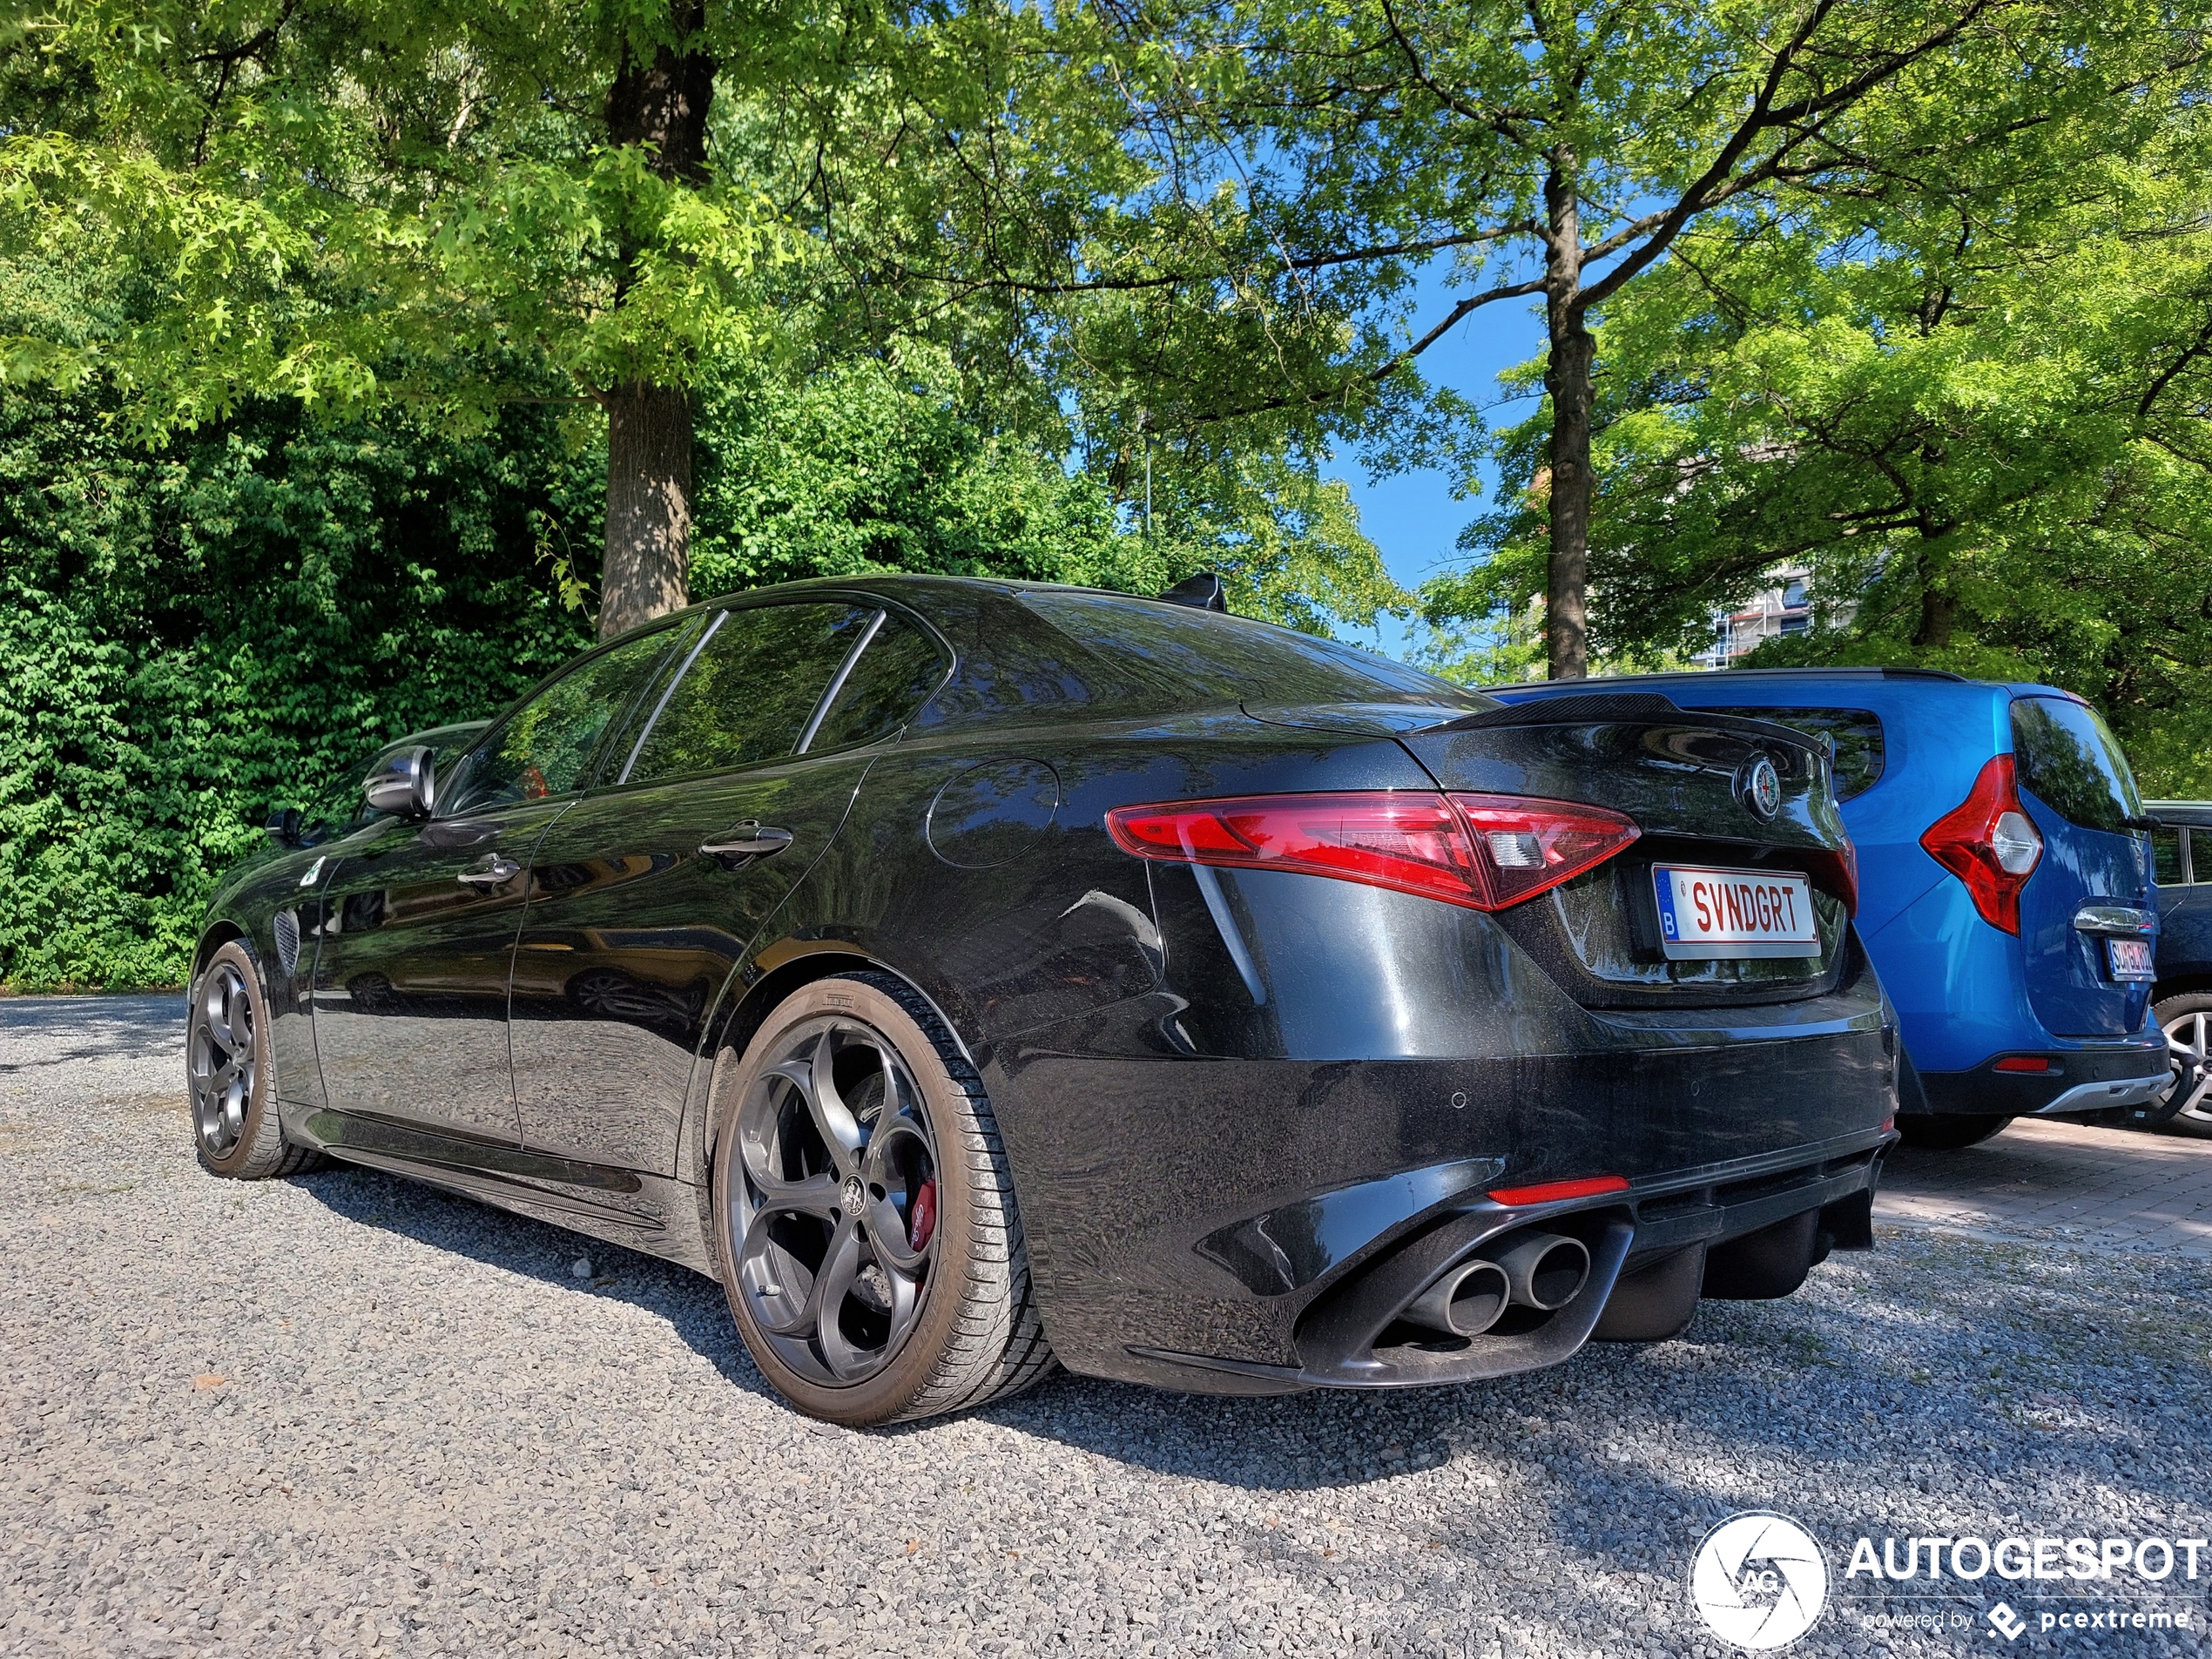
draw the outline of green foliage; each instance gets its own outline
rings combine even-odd
[[[590,640],[604,462],[594,438],[548,406],[510,405],[489,428],[458,435],[404,415],[316,421],[293,400],[265,400],[149,448],[132,438],[111,392],[0,391],[0,983],[17,989],[175,983],[218,874],[256,846],[269,810],[343,786],[345,769],[394,734],[493,712]],[[1198,567],[1229,573],[1241,609],[1325,631],[1325,613],[1371,622],[1376,607],[1402,600],[1356,526],[1342,490],[1275,463],[1234,480],[1215,497],[1164,489],[1149,539],[1096,482],[1017,435],[988,435],[951,385],[860,359],[804,383],[728,384],[703,409],[698,577],[702,593],[822,575],[910,569],[1075,582],[1151,592]],[[69,292],[60,284],[45,303],[66,319]]]
[[[1817,627],[1762,646],[1754,663],[1920,664],[1983,678],[2057,683],[2103,708],[2152,792],[2212,792],[2211,453],[2202,412],[2212,404],[2212,239],[2205,235],[2202,97],[2152,98],[2145,86],[2193,87],[2204,72],[2193,45],[2178,40],[2170,64],[2141,69],[2137,95],[2023,114],[2019,132],[1924,172],[1893,170],[1870,190],[1798,187],[1686,231],[1669,259],[1615,299],[1602,320],[1590,561],[1593,641],[1615,665],[1707,646],[1716,614],[1744,603],[1783,562],[1811,568]],[[1423,590],[1430,624],[1480,637],[1543,591],[1548,407],[1497,435],[1501,483],[1493,509],[1461,537],[1475,563]],[[1524,390],[1541,378],[1530,364],[1511,377]]]
[[[216,873],[260,841],[259,824],[273,803],[300,801],[390,734],[482,712],[524,688],[587,637],[531,556],[534,511],[582,510],[597,482],[556,440],[544,416],[513,411],[483,437],[453,441],[413,430],[305,425],[296,408],[248,407],[232,421],[151,454],[122,440],[111,402],[84,394],[0,394],[0,981],[18,988],[176,983]]]

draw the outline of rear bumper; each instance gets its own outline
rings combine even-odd
[[[1868,1248],[1867,1208],[1894,1132],[1878,1131],[1816,1147],[1739,1160],[1637,1182],[1626,1192],[1548,1204],[1508,1207],[1485,1197],[1448,1209],[1318,1298],[1298,1323],[1295,1363],[1272,1364],[1133,1345],[1131,1356],[1186,1372],[1179,1386],[1198,1393],[1230,1385],[1247,1389],[1387,1388],[1447,1385],[1494,1378],[1561,1363],[1589,1340],[1622,1278],[1683,1254],[1744,1237],[1816,1211],[1822,1217],[1815,1262],[1832,1247]],[[1467,1339],[1438,1339],[1395,1322],[1425,1288],[1504,1237],[1533,1231],[1572,1235],[1588,1249],[1591,1270],[1577,1296],[1530,1328],[1498,1331]]]
[[[2004,1055],[1969,1070],[1919,1074],[1925,1104],[1908,1098],[1900,1109],[1963,1116],[2054,1116],[2093,1112],[2146,1103],[2165,1087],[2171,1071],[2162,1042],[2132,1041],[2126,1045]],[[2041,1058],[2050,1069],[2039,1073],[1994,1070],[1998,1059]]]
[[[1895,1105],[1894,1065],[1876,1004],[1820,1036],[1511,1059],[1325,1062],[1116,1058],[1022,1044],[986,1057],[982,1068],[1012,1163],[1040,1305],[1057,1356],[1072,1372],[1197,1392],[1269,1393],[1311,1386],[1383,1386],[1470,1379],[1556,1363],[1591,1336],[1614,1278],[1666,1255],[1718,1243],[1871,1191]],[[1541,1332],[1433,1365],[1400,1355],[1368,1364],[1372,1335],[1441,1271],[1502,1234],[1537,1224],[1568,1227],[1591,1253],[1593,1289]],[[1490,1191],[1602,1175],[1625,1177],[1627,1190],[1546,1206],[1501,1204]]]
[[[1309,1371],[1346,1386],[1388,1384],[1350,1360],[1358,1333],[1314,1349],[1321,1305],[1366,1307],[1387,1287],[1342,1298],[1339,1288],[1416,1244],[1449,1255],[1556,1213],[1570,1223],[1607,1283],[1645,1255],[1696,1247],[1689,1232],[1670,1240],[1648,1201],[1811,1169],[1784,1187],[1817,1187],[1831,1158],[1871,1154],[1896,1109],[1896,1034],[1877,979],[1855,948],[1841,983],[1827,995],[1769,1005],[1598,1012],[1575,1004],[1487,914],[1408,895],[1297,873],[1220,871],[1210,898],[1186,867],[1152,867],[1164,966],[1160,989],[1003,1039],[976,1056],[1007,1145],[1043,1319],[1056,1355],[1071,1371],[1187,1390],[1278,1393]],[[1490,1191],[1615,1177],[1628,1188],[1555,1211],[1494,1204]],[[1514,1371],[1565,1358],[1594,1330],[1599,1306],[1578,1301],[1576,1317],[1496,1362]],[[1732,1190],[1723,1202],[1688,1200],[1676,1228],[1756,1228],[1758,1212],[1723,1213],[1764,1195]],[[1418,1377],[1397,1365],[1406,1380],[1447,1380],[1485,1373],[1472,1359]],[[1830,1201],[1815,1189],[1783,1200],[1804,1214]]]

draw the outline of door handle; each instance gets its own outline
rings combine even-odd
[[[475,887],[489,887],[502,885],[522,872],[520,864],[496,854],[489,854],[468,869],[459,873],[457,879],[460,882]]]
[[[722,838],[701,844],[699,854],[728,862],[761,859],[780,852],[794,839],[788,830],[762,825],[750,819],[733,826]]]

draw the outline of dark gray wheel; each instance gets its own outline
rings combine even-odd
[[[715,1236],[725,1290],[742,1335],[764,1374],[794,1404],[813,1415],[857,1426],[918,1418],[981,1403],[1025,1386],[1049,1372],[1052,1359],[1034,1306],[1010,1178],[988,1101],[975,1076],[925,1001],[889,975],[863,974],[826,979],[803,988],[775,1010],[741,1056],[725,1051],[715,1073]]]
[[[274,1082],[267,1043],[266,1005],[257,967],[243,946],[233,941],[217,949],[192,988],[187,1029],[186,1063],[197,1157],[210,1172],[230,1178],[259,1179],[293,1173],[315,1161],[314,1152],[286,1144],[274,1106]]]

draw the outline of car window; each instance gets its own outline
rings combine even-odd
[[[1885,760],[1885,732],[1879,718],[1869,710],[1770,707],[1764,706],[1712,707],[1710,711],[1770,721],[1791,727],[1824,742],[1830,756],[1837,798],[1844,801],[1865,792],[1881,778]]]
[[[948,664],[942,650],[921,627],[891,611],[885,611],[882,623],[851,668],[807,747],[810,753],[872,741],[888,735],[906,723],[941,680]]]
[[[745,765],[792,754],[832,678],[876,615],[875,610],[840,604],[794,604],[734,608],[715,617],[627,765],[625,779],[633,785]]]
[[[2200,863],[2195,858],[2195,830],[2183,830],[2185,851],[2188,855],[2185,868],[2190,884],[2212,883],[2212,830],[2203,831],[2207,838],[2207,853],[2205,860]]]
[[[2155,881],[2162,886],[2180,885],[2186,881],[2184,830],[2168,827],[2153,831],[2151,836]]]
[[[314,845],[389,814],[377,813],[368,806],[361,780],[380,771],[401,750],[421,745],[430,749],[435,779],[443,779],[457,756],[483,732],[487,722],[476,721],[442,727],[411,735],[382,745],[341,767],[302,809],[300,845]]]
[[[1022,591],[1021,603],[1136,683],[1186,705],[1213,699],[1285,703],[1420,703],[1474,709],[1494,707],[1492,701],[1405,665],[1346,645],[1244,618],[1113,594],[1044,590]]]
[[[2092,830],[2128,833],[2131,818],[2141,816],[2141,804],[2132,772],[2116,741],[2094,709],[2071,699],[2051,697],[2016,698],[2011,709],[2013,744],[2020,782],[2027,789],[2070,822]]]
[[[672,630],[662,627],[583,658],[504,718],[457,765],[452,786],[438,788],[437,815],[444,817],[570,792],[588,785],[604,738],[628,708],[641,685],[671,648]]]
[[[637,746],[639,738],[664,707],[673,685],[691,660],[692,651],[700,638],[723,612],[694,612],[680,622],[670,635],[670,646],[642,683],[605,742],[595,775],[597,781],[611,781],[621,775]]]

